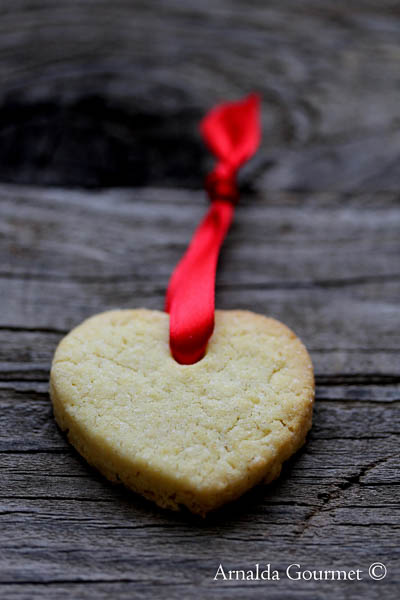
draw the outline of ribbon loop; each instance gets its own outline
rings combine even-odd
[[[253,155],[260,143],[259,96],[252,94],[242,101],[221,104],[210,111],[201,123],[201,131],[205,141],[218,160],[216,167],[206,178],[205,186],[212,203],[207,214],[197,229],[185,254],[174,270],[168,286],[165,309],[170,315],[170,346],[173,357],[182,364],[193,364],[204,356],[208,341],[214,329],[215,291],[215,280],[218,257],[220,248],[233,218],[234,208],[239,196],[236,180],[236,174],[241,165]]]

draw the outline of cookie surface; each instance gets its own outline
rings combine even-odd
[[[246,311],[216,311],[215,328],[204,358],[193,365],[181,365],[172,358],[169,347],[169,316],[164,312],[140,309],[105,312],[88,319],[69,333],[60,343],[56,351],[51,369],[50,390],[56,421],[82,456],[112,481],[119,481],[163,507],[177,509],[183,504],[195,513],[204,514],[239,496],[258,482],[270,481],[278,476],[282,465],[303,443],[311,425],[314,390],[313,368],[308,353],[294,333],[278,321]]]

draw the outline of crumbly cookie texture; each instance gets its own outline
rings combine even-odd
[[[246,311],[216,311],[215,328],[204,358],[194,365],[180,365],[172,358],[169,347],[169,316],[164,312],[140,309],[111,311],[90,318],[74,329],[61,341],[56,351],[51,369],[50,390],[56,421],[82,456],[112,481],[122,482],[128,487],[164,507],[177,510],[183,505],[193,512],[203,515],[236,498],[257,483],[271,481],[279,475],[282,465],[303,443],[311,425],[314,394],[314,380],[311,360],[304,346],[291,330],[276,320]]]

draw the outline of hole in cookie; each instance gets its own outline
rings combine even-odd
[[[180,365],[185,366],[190,366],[196,364],[200,362],[206,357],[207,353],[207,351],[206,351],[198,358],[195,356],[190,356],[182,355],[174,356],[172,352],[171,351],[171,356],[174,361]]]

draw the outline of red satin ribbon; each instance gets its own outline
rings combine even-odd
[[[215,297],[215,278],[219,251],[233,218],[234,206],[238,199],[238,191],[236,183],[236,174],[241,165],[254,154],[260,142],[261,132],[259,114],[259,96],[252,94],[242,101],[221,104],[210,111],[203,120],[200,126],[203,137],[208,146],[218,160],[214,170],[206,177],[206,187],[212,203],[210,209],[196,231],[185,254],[174,270],[169,283],[166,299],[166,310],[170,315],[170,346],[172,354],[179,363],[190,364],[197,362],[204,356],[208,340],[212,334],[214,327]]]

